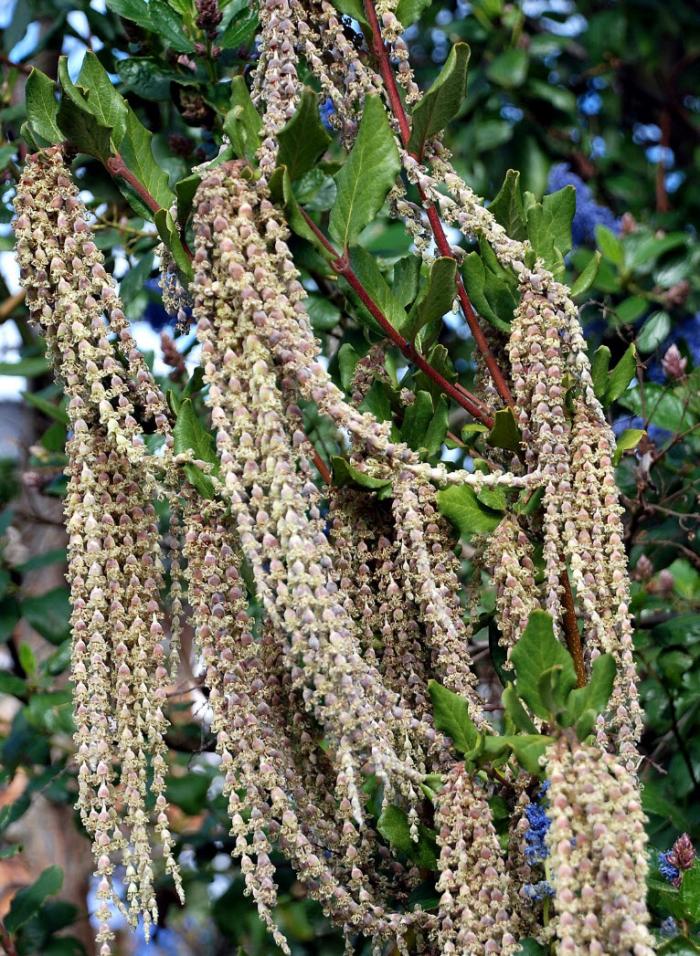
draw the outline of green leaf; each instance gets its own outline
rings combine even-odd
[[[333,474],[333,484],[340,487],[349,486],[361,487],[371,491],[384,492],[391,490],[391,479],[381,479],[368,475],[355,467],[345,459],[339,456],[335,456],[330,460]]]
[[[439,491],[437,495],[437,501],[440,512],[451,521],[460,534],[480,534],[492,532],[501,521],[503,515],[484,507],[479,501],[476,494],[472,488],[466,485],[453,485]]]
[[[69,418],[64,406],[55,404],[46,398],[37,393],[27,392],[22,392],[21,395],[23,400],[29,405],[36,408],[48,417],[65,425],[69,424]]]
[[[306,300],[306,310],[309,316],[312,327],[316,332],[327,332],[334,329],[341,317],[341,310],[324,296],[314,295],[309,295]]]
[[[172,804],[179,807],[186,814],[192,816],[199,814],[205,808],[207,800],[207,793],[211,784],[211,778],[206,774],[194,772],[189,772],[181,777],[169,776],[167,780],[166,796],[168,801]]]
[[[349,342],[344,342],[338,351],[338,363],[341,385],[346,392],[349,392],[356,367],[361,356],[359,354]]]
[[[520,172],[509,169],[500,190],[490,205],[489,210],[500,224],[504,227],[509,236],[513,239],[521,241],[527,237],[527,224],[520,186]]]
[[[545,706],[540,693],[539,682],[544,672],[553,666],[560,665],[562,669],[561,687],[565,694],[576,688],[576,676],[572,658],[566,649],[554,636],[552,617],[544,611],[536,610],[531,613],[527,626],[521,638],[512,649],[511,660],[517,676],[516,688],[519,695],[537,716],[547,720],[550,716],[549,708]]]
[[[399,154],[386,112],[380,98],[374,95],[366,98],[364,111],[355,142],[348,158],[336,177],[337,193],[336,202],[331,212],[329,224],[330,235],[345,249],[354,242],[364,228],[372,221],[384,202],[389,189],[393,186],[401,166]]]
[[[522,440],[522,436],[518,425],[515,419],[512,409],[507,408],[498,410],[495,414],[495,419],[494,424],[486,439],[487,443],[494,447],[501,448],[513,451],[517,451]]]
[[[402,25],[406,28],[418,20],[424,11],[429,8],[431,4],[431,0],[400,0],[396,10],[396,15]]]
[[[495,58],[487,68],[486,73],[487,78],[498,85],[510,89],[520,86],[525,81],[529,64],[527,52],[522,49],[509,49]]]
[[[636,338],[636,344],[641,353],[647,353],[653,352],[667,337],[671,328],[671,320],[669,314],[664,311],[656,311],[644,322]]]
[[[422,443],[428,457],[432,457],[438,454],[444,442],[448,428],[449,423],[448,414],[448,404],[444,395],[440,395],[437,399],[435,411],[424,436]]]
[[[451,309],[455,296],[455,280],[457,264],[454,259],[447,257],[440,257],[435,260],[431,268],[428,282],[421,291],[409,313],[407,321],[404,326],[399,328],[400,333],[412,341],[423,328],[435,322],[439,322],[446,313]]]
[[[54,82],[38,69],[33,68],[27,80],[25,90],[27,117],[33,132],[41,137],[47,145],[57,144],[63,141],[64,137],[57,123],[58,110],[59,106],[56,97],[56,87]]]
[[[256,8],[252,6],[244,11],[242,15],[237,17],[217,36],[216,45],[225,50],[235,49],[249,45],[254,38],[259,26],[259,20]]]
[[[537,734],[537,728],[530,718],[522,704],[513,684],[508,683],[502,694],[502,702],[506,716],[510,719],[515,728],[525,734]]]
[[[154,221],[161,239],[170,252],[176,265],[188,283],[192,280],[194,272],[191,260],[183,245],[178,227],[169,211],[161,209],[154,214]]]
[[[175,192],[177,199],[177,218],[180,225],[184,227],[189,217],[193,204],[197,189],[201,181],[201,177],[194,173],[178,181],[175,185]]]
[[[589,680],[585,687],[573,689],[568,696],[566,706],[566,711],[569,724],[576,722],[586,711],[591,710],[595,716],[604,712],[608,704],[613,688],[616,671],[616,664],[611,654],[603,654],[593,661]]]
[[[405,311],[395,298],[389,285],[378,267],[376,257],[360,246],[354,246],[349,251],[350,263],[355,274],[372,299],[392,325],[401,330],[407,325],[407,319]],[[374,318],[352,291],[347,287],[360,316],[367,325],[376,331],[380,331],[378,324]]]
[[[621,267],[624,263],[624,249],[621,242],[610,229],[603,225],[598,224],[595,229],[595,234],[597,245],[604,257],[616,265]]]
[[[155,160],[152,149],[153,135],[140,121],[130,106],[127,110],[124,135],[118,145],[120,153],[128,168],[162,208],[169,209],[176,198],[168,185],[168,175]],[[153,218],[153,213],[140,202],[136,205],[133,192],[128,192],[129,199],[140,214],[146,209],[147,218]]]
[[[245,79],[241,76],[235,76],[231,84],[231,91],[230,108],[224,119],[224,131],[229,137],[237,156],[241,158],[246,158],[252,161],[260,144],[260,132],[262,121],[261,117],[252,101]]]
[[[183,29],[181,18],[170,5],[162,0],[149,0],[148,5],[142,0],[107,0],[107,7],[123,18],[131,20],[157,36],[173,49],[182,53],[194,52],[194,44],[187,36]]]
[[[469,716],[467,704],[463,698],[431,679],[428,686],[433,706],[434,722],[436,729],[443,731],[451,738],[457,750],[461,753],[466,754],[473,750],[477,743],[479,736],[477,729]]]
[[[292,181],[301,177],[315,165],[320,157],[326,150],[331,141],[330,136],[321,122],[318,103],[318,95],[309,89],[305,89],[298,107],[294,114],[282,128],[277,135],[279,145],[278,164],[286,166]]]
[[[595,394],[599,401],[603,402],[608,388],[608,377],[611,352],[607,346],[601,345],[595,352],[591,362],[591,375]]]
[[[590,289],[594,282],[598,273],[601,260],[601,255],[597,250],[571,286],[571,294],[572,298],[576,298],[582,295]]]
[[[520,940],[520,948],[516,956],[546,956],[547,952],[547,949],[532,938],[530,937]]]
[[[68,73],[66,56],[59,58],[58,75],[63,93],[57,115],[57,122],[63,136],[78,150],[106,162],[112,153],[112,129],[100,123],[85,99],[72,82]]]
[[[295,233],[315,247],[325,259],[331,258],[329,252],[320,241],[303,216],[299,205],[294,195],[289,174],[285,167],[278,167],[270,178],[269,185],[270,193],[274,201],[285,210],[288,225]]]
[[[16,800],[11,803],[3,805],[0,809],[0,834],[13,823],[24,815],[32,804],[29,795],[25,792]]]
[[[362,0],[333,0],[333,4],[339,11],[355,20],[363,26],[369,26],[366,17]]]
[[[418,842],[412,841],[410,833],[410,825],[407,814],[400,808],[390,804],[382,812],[377,824],[377,830],[391,846],[410,857],[417,866],[426,869],[435,869],[437,865],[437,847],[434,833],[419,822],[419,837]]]
[[[546,266],[556,273],[563,269],[563,257],[571,249],[571,226],[576,206],[576,192],[574,186],[565,186],[563,189],[545,196],[542,203],[537,203],[529,208],[527,215],[528,237],[537,256],[542,258]]]
[[[616,326],[634,323],[648,308],[649,302],[646,296],[640,295],[635,295],[627,298],[615,306],[614,313],[615,320],[614,325]]]
[[[625,452],[636,448],[642,438],[646,435],[646,431],[642,429],[625,429],[616,440],[616,447],[613,459],[614,466],[619,464]]]
[[[0,362],[0,376],[4,375],[21,376],[29,378],[35,378],[45,374],[51,369],[48,360],[43,356],[21,358],[14,362]]]
[[[48,897],[57,893],[63,885],[63,870],[58,866],[50,866],[43,871],[35,883],[28,887],[22,889],[14,896],[9,912],[5,918],[5,928],[10,934],[14,934],[30,919],[34,916]]]
[[[394,266],[394,272],[392,290],[395,298],[402,306],[407,307],[412,303],[418,294],[420,278],[421,261],[416,255],[409,255],[397,261]]]
[[[87,100],[88,106],[100,124],[112,130],[112,139],[116,144],[120,141],[125,131],[127,108],[126,102],[111,82],[107,73],[97,57],[93,52],[89,51],[85,55],[80,73],[76,84],[82,91]]]
[[[26,682],[21,678],[0,670],[0,694],[6,694],[22,698],[26,695],[27,691]]]
[[[70,606],[67,590],[63,587],[57,587],[37,596],[27,597],[22,600],[20,605],[22,617],[43,637],[54,645],[59,645],[70,636]]]
[[[542,767],[540,761],[548,748],[554,742],[554,738],[549,736],[535,733],[536,734],[521,734],[497,738],[501,744],[509,748],[522,767],[529,773],[536,776],[542,773]]]
[[[427,139],[442,130],[458,113],[466,96],[467,74],[471,48],[466,43],[457,43],[452,48],[448,57],[437,78],[414,109],[411,118],[412,128],[408,147],[409,151],[421,156]]]
[[[700,863],[696,860],[691,869],[683,873],[680,891],[680,900],[686,914],[686,918],[692,923],[700,922]]]
[[[605,395],[605,404],[608,405],[620,398],[627,389],[631,381],[636,375],[637,366],[635,345],[631,344],[627,349],[616,366],[609,374],[608,379],[608,383]]]
[[[486,294],[487,272],[482,259],[478,252],[474,251],[465,256],[463,264],[463,274],[467,291],[472,302],[481,316],[501,331],[510,332],[510,325],[502,320],[492,307]]]
[[[186,398],[181,402],[173,430],[174,450],[176,455],[192,450],[196,459],[213,464],[217,461],[214,441],[211,435],[201,422],[194,409],[191,398]],[[193,463],[187,463],[184,467],[185,473],[189,481],[205,498],[210,499],[216,496],[212,479]]]
[[[425,435],[429,424],[433,416],[433,403],[431,395],[425,391],[418,391],[412,404],[408,406],[405,412],[401,430],[401,440],[416,451],[425,443]]]

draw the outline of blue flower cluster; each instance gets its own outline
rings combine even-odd
[[[595,238],[595,229],[597,225],[603,225],[615,232],[619,232],[619,223],[610,209],[595,202],[591,189],[578,175],[572,172],[568,164],[562,162],[552,167],[549,174],[547,191],[550,193],[558,191],[568,185],[574,186],[576,193],[576,209],[572,224],[572,240],[575,247],[589,242],[593,242]]]
[[[678,933],[678,926],[677,922],[674,918],[669,916],[661,922],[659,930],[662,937],[669,938],[676,936]]]
[[[528,900],[533,903],[543,901],[545,898],[554,896],[554,889],[550,883],[545,879],[533,884],[525,884],[523,887],[523,893]]]
[[[680,872],[677,866],[672,863],[669,858],[672,854],[672,850],[658,853],[658,861],[659,871],[662,877],[671,883],[676,883],[680,877]]]
[[[530,802],[525,808],[525,815],[529,824],[525,834],[525,849],[524,853],[526,861],[532,865],[543,862],[550,853],[546,844],[546,836],[551,825],[551,821],[546,812],[546,794],[550,783],[546,781],[536,794],[537,802]]]
[[[330,118],[335,112],[335,107],[332,98],[327,98],[319,105],[319,111],[322,123],[329,132],[333,132],[333,128],[330,122]]]

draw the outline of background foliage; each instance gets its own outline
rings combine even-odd
[[[637,652],[646,714],[644,797],[653,847],[665,851],[681,831],[700,838],[700,668],[700,550],[697,533],[700,432],[700,245],[694,227],[700,205],[700,18],[692,5],[636,0],[611,3],[528,0],[516,6],[497,0],[429,4],[415,0],[422,17],[407,32],[420,83],[427,86],[460,38],[472,46],[468,95],[450,135],[458,170],[481,195],[495,197],[509,167],[520,170],[522,187],[538,197],[569,182],[577,188],[572,251],[566,262],[572,280],[601,258],[594,281],[580,301],[600,388],[622,443],[617,476],[626,508],[627,545],[633,570]],[[200,33],[192,0],[108,0],[107,6],[61,0],[18,0],[2,32],[0,104],[1,247],[0,313],[7,352],[0,373],[21,377],[23,411],[6,404],[18,436],[0,471],[2,558],[0,572],[0,803],[0,889],[28,885],[11,901],[0,894],[7,943],[18,953],[71,954],[91,949],[87,928],[89,849],[71,809],[76,792],[70,745],[68,602],[62,579],[64,548],[59,516],[66,421],[59,388],[48,379],[40,340],[28,326],[11,259],[11,199],[24,153],[25,94],[40,97],[46,92],[26,82],[29,62],[54,77],[63,69],[75,81],[86,48],[105,67],[133,109],[131,157],[154,182],[163,169],[172,187],[217,153],[224,134],[242,135],[236,90],[255,62],[256,8],[238,0],[220,4],[224,15],[215,37]],[[162,923],[149,952],[274,952],[232,863],[225,805],[218,791],[202,696],[195,688],[173,705],[172,762],[169,793],[183,857],[188,904],[182,911],[162,883]],[[189,378],[184,365],[163,363],[155,330],[170,323],[161,305],[153,252],[158,237],[98,161],[80,153],[74,168],[97,219],[99,242],[119,277],[127,311],[178,400]],[[344,345],[363,348],[356,302],[327,284],[322,265],[309,252],[306,262],[314,325],[339,380],[348,374],[338,356]],[[278,919],[298,953],[330,954],[343,951],[339,941],[288,871]],[[683,908],[655,871],[649,901],[659,919],[674,915],[691,935],[664,943],[665,952],[700,952],[691,932],[700,919],[700,893]],[[54,854],[43,857],[26,834],[38,806],[46,829],[73,827],[65,884]],[[400,225],[379,220],[362,234],[362,246],[389,263],[408,252],[411,240]],[[468,388],[474,373],[471,339],[450,315],[441,335],[461,382]],[[334,206],[330,164],[303,179],[307,209],[326,210]],[[487,645],[494,596],[484,581],[478,639]],[[321,421],[306,420],[306,432],[331,455],[338,451]],[[168,329],[191,372],[193,336]],[[620,388],[607,373],[621,361],[629,373]],[[196,676],[181,672],[179,690],[196,687]],[[124,934],[124,953],[146,948]],[[152,132],[153,163],[139,122]],[[464,422],[457,417],[449,426],[458,435]],[[636,356],[636,380],[626,391]]]

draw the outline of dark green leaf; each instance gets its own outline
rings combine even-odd
[[[382,479],[373,477],[365,473],[340,456],[336,456],[331,459],[333,478],[333,483],[339,487],[350,486],[360,487],[377,492],[391,490],[391,479]]]
[[[516,730],[526,734],[537,734],[537,729],[524,708],[512,683],[509,683],[504,690],[502,696],[502,702],[506,716],[510,719]]]
[[[360,246],[350,248],[350,263],[355,274],[376,305],[393,326],[400,329],[406,326],[407,318],[404,310],[394,296],[392,290],[378,267],[376,257]],[[356,296],[348,287],[349,293],[356,305],[359,316],[372,330],[379,331],[379,327],[375,319]]]
[[[142,0],[107,0],[107,6],[117,14],[138,24],[150,32],[154,33],[173,49],[182,53],[194,52],[194,45],[184,32],[180,16],[175,11],[165,0],[149,0],[148,5]]]
[[[493,531],[502,519],[503,515],[485,507],[480,503],[476,494],[472,488],[466,485],[453,485],[439,491],[437,495],[437,501],[440,512],[451,521],[460,534],[481,534]]]
[[[408,318],[404,326],[398,329],[402,334],[412,342],[423,328],[437,322],[451,309],[456,293],[455,287],[456,263],[454,259],[446,257],[441,257],[436,259],[432,265],[428,281],[419,294],[409,313]]]
[[[433,705],[433,711],[435,727],[444,732],[451,738],[457,750],[461,753],[466,754],[473,750],[477,743],[479,735],[476,727],[469,716],[467,703],[463,698],[431,679],[429,683],[429,690]]]
[[[517,451],[520,445],[522,437],[519,427],[516,421],[512,410],[508,408],[498,410],[495,414],[495,419],[494,424],[486,439],[487,443],[494,447],[501,448],[513,451]]]
[[[64,137],[57,124],[58,108],[55,83],[37,68],[33,68],[27,80],[25,91],[27,114],[27,118],[34,133],[38,133],[47,145],[61,143]]]
[[[389,844],[408,856],[420,867],[426,869],[435,869],[437,862],[437,849],[434,833],[422,824],[419,824],[419,838],[416,843],[411,839],[410,830],[410,825],[407,814],[400,808],[390,804],[383,811],[377,823],[377,830]]]
[[[63,587],[57,587],[41,595],[24,598],[21,603],[21,613],[23,618],[43,637],[54,645],[58,645],[68,638],[70,633],[70,607],[67,590]]]
[[[175,185],[175,191],[177,199],[177,218],[180,225],[184,227],[190,214],[193,204],[195,195],[198,187],[201,182],[201,177],[197,174],[193,173],[177,182]]]
[[[330,234],[344,249],[351,245],[365,227],[372,221],[384,202],[389,189],[393,186],[401,165],[398,151],[385,109],[380,98],[373,95],[366,99],[363,115],[355,142],[348,158],[336,177],[337,193],[336,202],[331,212],[329,224]]]
[[[217,461],[216,457],[214,440],[202,423],[196,413],[190,398],[185,398],[180,404],[173,432],[174,450],[177,455],[192,450],[196,459],[213,464]],[[193,463],[187,463],[184,467],[186,476],[196,489],[207,499],[213,498],[215,493],[212,479]]]
[[[64,406],[55,404],[46,398],[36,393],[28,392],[22,392],[21,394],[24,401],[29,405],[36,408],[48,417],[67,425],[69,421],[68,415]]]
[[[5,918],[5,928],[9,933],[14,934],[37,912],[47,898],[60,890],[63,884],[63,870],[58,866],[51,866],[44,870],[34,884],[17,892],[13,899],[9,912]]]
[[[331,142],[331,138],[321,122],[317,94],[305,88],[298,109],[277,135],[279,146],[278,163],[287,167],[291,180],[294,181],[302,176],[313,167]]]
[[[27,692],[26,684],[24,680],[14,675],[8,673],[4,671],[0,671],[0,694],[9,694],[21,698],[25,696]]]
[[[28,793],[23,793],[19,798],[11,803],[6,804],[0,807],[0,834],[13,823],[24,815],[32,804]]]
[[[488,79],[500,86],[510,89],[522,85],[527,75],[528,65],[528,56],[526,51],[518,48],[508,50],[496,57],[487,68],[486,73]]]
[[[431,0],[400,0],[396,9],[396,16],[404,27],[408,27],[421,17],[423,12],[431,6]]]
[[[465,256],[463,264],[463,275],[469,296],[473,304],[481,316],[501,331],[510,331],[510,325],[502,320],[492,307],[486,293],[487,273],[480,254],[474,251]]]
[[[129,169],[155,200],[161,208],[169,209],[175,198],[169,186],[167,173],[160,167],[153,156],[152,145],[152,134],[140,121],[132,109],[128,107],[125,124],[125,133],[118,145],[121,156]],[[146,211],[148,218],[152,218],[153,214],[148,208]],[[142,211],[144,207],[142,202],[136,211]]]
[[[170,776],[167,781],[166,794],[168,801],[182,809],[188,815],[193,816],[201,812],[206,805],[206,799],[211,780],[206,774],[190,772],[181,777]]]
[[[448,404],[444,395],[440,395],[437,399],[434,413],[423,439],[422,445],[425,449],[426,453],[429,458],[437,455],[445,441],[449,423],[448,414]]]
[[[320,241],[303,216],[299,205],[294,195],[289,174],[285,167],[279,167],[273,174],[269,182],[270,193],[274,201],[284,208],[289,227],[298,235],[314,246],[326,259],[330,258],[329,252]]]
[[[696,860],[691,868],[683,873],[680,894],[680,899],[686,914],[686,918],[692,923],[700,922],[700,861]]]
[[[516,956],[546,956],[547,950],[546,948],[538,943],[530,937],[520,940],[520,948]]]
[[[341,310],[325,297],[317,295],[309,295],[306,300],[306,309],[310,319],[312,327],[316,332],[326,332],[332,330],[337,324],[341,316]]]
[[[260,130],[262,122],[260,115],[253,103],[245,79],[241,76],[235,76],[231,84],[231,93],[230,108],[224,120],[224,130],[229,137],[237,156],[253,160],[260,143]]]
[[[112,129],[100,123],[88,104],[72,82],[68,73],[66,56],[59,59],[58,75],[63,92],[57,116],[57,122],[63,136],[78,150],[106,162],[112,153]]]
[[[637,368],[635,344],[631,344],[627,349],[613,370],[609,373],[608,380],[608,384],[605,396],[605,404],[608,405],[620,398],[627,389],[631,380],[635,377]]]
[[[667,337],[671,328],[671,320],[669,314],[664,311],[656,311],[644,322],[636,338],[636,344],[641,353],[647,353],[653,352]]]
[[[433,416],[433,403],[431,395],[425,391],[418,391],[415,396],[414,402],[406,408],[401,429],[401,440],[417,451],[425,443],[425,437],[428,426]]]
[[[542,774],[542,766],[540,762],[547,749],[554,741],[554,737],[538,734],[520,734],[498,738],[500,742],[511,750],[516,759],[527,772],[533,775]]]
[[[571,286],[571,294],[572,298],[576,298],[582,295],[590,289],[596,278],[601,260],[601,255],[597,250],[590,259],[585,267]]]
[[[554,636],[552,620],[548,613],[537,610],[531,613],[527,626],[522,636],[511,651],[511,660],[517,676],[516,687],[518,693],[536,715],[547,720],[550,715],[549,709],[545,706],[540,694],[539,681],[544,672],[553,666],[560,665],[562,669],[562,691],[567,694],[576,687],[576,676],[572,659],[565,647]]]
[[[458,113],[466,96],[467,74],[470,55],[469,45],[458,42],[452,49],[439,75],[424,96],[414,108],[411,119],[412,127],[408,150],[420,156],[429,137],[441,131]]]
[[[610,349],[605,345],[601,345],[595,352],[591,362],[591,374],[595,395],[603,403],[608,387],[608,376],[611,353]]]
[[[520,187],[520,172],[509,169],[500,190],[490,205],[489,210],[503,227],[511,238],[521,241],[527,237],[527,225]]]
[[[30,378],[38,377],[45,374],[49,371],[50,367],[48,360],[43,356],[38,356],[29,358],[21,358],[14,362],[0,362],[0,375],[24,376]]]
[[[183,245],[178,227],[169,211],[161,209],[154,214],[154,219],[160,238],[171,253],[174,262],[188,284],[193,276],[192,262]]]
[[[253,5],[229,24],[217,37],[216,44],[224,50],[236,49],[250,44],[254,38],[259,26],[259,21],[257,11]]]
[[[646,435],[646,431],[642,429],[625,429],[616,440],[616,447],[613,459],[613,464],[618,465],[625,452],[636,448],[642,438]]]
[[[407,307],[412,303],[418,293],[419,286],[421,261],[417,256],[409,255],[395,263],[392,290],[395,298],[402,306]]]
[[[596,242],[603,256],[618,266],[622,266],[624,262],[624,249],[621,242],[610,229],[603,225],[598,224],[595,229]]]
[[[112,84],[106,71],[94,53],[87,51],[76,84],[80,88],[87,100],[88,107],[101,125],[112,130],[112,139],[116,144],[120,141],[125,131],[127,104],[123,98]]]
[[[527,215],[528,236],[536,255],[542,258],[546,266],[557,273],[563,269],[563,256],[571,249],[571,226],[576,206],[576,192],[573,186],[569,185],[558,191],[545,196],[542,203],[537,203],[529,208]]]

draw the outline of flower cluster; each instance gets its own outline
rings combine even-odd
[[[681,885],[683,872],[691,868],[695,861],[696,853],[688,834],[683,833],[674,843],[671,849],[658,854],[658,863],[659,871],[663,878],[677,887]]]
[[[549,750],[547,762],[551,824],[547,837],[556,916],[554,927],[559,952],[575,954],[612,952],[637,956],[651,956],[654,950],[653,940],[647,928],[646,891],[646,838],[643,815],[636,781],[617,758],[596,747],[578,743],[563,737]]]

